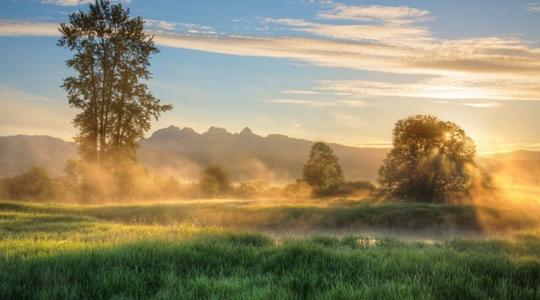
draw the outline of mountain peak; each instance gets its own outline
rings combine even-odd
[[[212,127],[209,128],[208,131],[205,132],[204,135],[228,135],[229,133],[226,129],[212,126]]]
[[[248,127],[246,127],[238,134],[243,135],[251,135],[253,134],[252,130]]]
[[[169,127],[163,128],[155,131],[151,136],[151,137],[155,137],[170,136],[180,132],[180,128],[176,127],[177,126],[170,125]]]
[[[181,129],[181,132],[185,134],[197,134],[194,129],[193,129],[189,127],[185,127]]]

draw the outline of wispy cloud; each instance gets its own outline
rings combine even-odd
[[[311,90],[286,90],[281,93],[295,95],[316,95],[320,94],[320,92]]]
[[[395,45],[382,41],[378,43],[357,41],[346,41],[300,37],[263,37],[232,35],[185,34],[172,32],[162,32],[156,34],[155,40],[158,45],[234,55],[284,58],[305,61],[316,65],[407,74],[444,75],[465,75],[476,74],[486,78],[497,76],[506,78],[510,75],[533,78],[540,76],[540,49],[531,47],[529,43],[516,39],[504,39],[499,37],[458,40],[435,40],[431,42],[414,45]],[[57,24],[51,23],[33,23],[18,21],[1,21],[0,26],[0,35],[55,35]]]
[[[53,23],[46,23],[32,22],[13,20],[0,20],[0,36],[55,36],[59,35],[59,24]]]
[[[445,75],[466,75],[475,74],[488,78],[496,76],[506,78],[510,75],[524,77],[535,78],[540,75],[540,49],[532,48],[526,43],[518,40],[508,40],[497,38],[469,40],[442,41],[421,47],[414,48],[380,44],[343,42],[331,40],[284,37],[274,37],[228,36],[208,37],[198,36],[194,37],[174,34],[163,34],[156,36],[156,42],[161,45],[166,46],[242,56],[258,56],[293,59],[306,61],[316,65],[406,74]]]
[[[179,34],[190,35],[214,35],[218,33],[211,27],[197,24],[189,23],[183,23],[161,20],[149,19],[145,19],[146,29],[155,32],[153,33],[168,32],[174,32]]]
[[[426,21],[431,18],[428,11],[404,6],[381,6],[377,5],[367,6],[350,6],[342,4],[334,4],[331,10],[325,11],[318,14],[319,17],[325,19],[351,20],[355,21],[376,22],[383,22],[399,24],[407,24]]]
[[[327,24],[310,22],[305,20],[297,19],[279,18],[281,19],[265,18],[262,23],[269,24],[278,24],[292,30],[308,33],[318,36],[329,38],[357,41],[373,41],[390,43],[395,44],[401,41],[401,43],[414,40],[417,43],[422,40],[426,40],[430,39],[430,34],[428,30],[422,27],[404,26],[393,24]]]
[[[41,0],[42,5],[43,4],[49,4],[63,6],[74,6],[88,4],[93,3],[96,1],[94,0]],[[114,0],[111,2],[120,2],[131,3],[131,0]]]
[[[266,101],[269,102],[283,104],[303,105],[307,106],[316,107],[362,107],[367,105],[364,101],[356,100],[330,100],[320,101],[304,99],[273,99]]]
[[[531,3],[527,4],[527,9],[529,12],[540,13],[540,3]]]
[[[175,30],[176,28],[176,23],[174,22],[170,22],[162,20],[149,19],[145,19],[145,24],[147,27],[165,30]]]
[[[498,102],[475,102],[473,103],[461,103],[461,105],[468,106],[476,108],[496,108],[502,106],[502,103]]]
[[[426,75],[428,79],[411,83],[375,82],[366,81],[328,82],[321,86],[324,90],[358,99],[368,96],[397,96],[448,99],[525,100],[540,100],[540,89],[537,83],[540,73],[540,49],[533,44],[518,38],[489,37],[461,39],[439,39],[428,29],[417,24],[430,18],[429,12],[407,7],[365,6],[348,6],[331,3],[330,7],[319,14],[321,23],[297,19],[261,19],[264,24],[304,33],[303,36],[274,35],[270,36],[254,36],[231,34],[218,34],[211,27],[198,25],[155,20],[148,20],[149,28],[155,35],[155,43],[162,46],[233,55],[280,58],[307,63],[323,67],[337,67],[399,74]],[[0,21],[0,36],[35,35],[58,35],[56,23],[33,23],[21,21]],[[296,92],[296,95],[316,94],[320,89],[312,92]]]
[[[283,104],[305,105],[307,106],[318,107],[333,107],[337,106],[337,104],[332,102],[324,102],[311,100],[301,99],[273,99],[267,101],[269,102]]]
[[[374,81],[358,80],[331,80],[318,82],[317,90],[338,95],[346,95],[358,98],[378,96],[442,99],[473,99],[496,100],[519,100],[540,101],[540,86],[538,86],[537,80],[531,79],[516,79],[512,81],[501,79],[456,78],[449,76],[443,76],[441,77],[434,77],[411,83],[401,83]]]

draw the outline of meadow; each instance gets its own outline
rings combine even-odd
[[[83,205],[0,202],[0,293],[2,299],[350,299],[538,299],[540,295],[540,232],[535,229],[532,217],[515,210],[463,205],[414,204],[359,202],[335,199],[331,201],[310,200],[291,202],[269,201],[207,200],[148,203]],[[489,227],[497,220],[498,227]]]

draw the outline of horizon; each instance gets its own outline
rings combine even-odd
[[[208,129],[199,131],[187,126],[181,127],[173,125],[170,125],[165,127],[151,130],[144,139],[150,139],[156,132],[172,128],[178,129],[180,131],[188,129],[201,136],[213,129],[223,129],[228,135],[239,135],[246,129],[250,130],[250,133],[258,137],[267,138],[271,136],[284,136],[291,139],[298,139],[304,141],[315,143],[316,142],[322,142],[327,143],[330,145],[337,145],[362,149],[391,149],[393,144],[379,144],[381,145],[374,144],[354,145],[350,145],[342,143],[328,142],[320,140],[311,140],[299,137],[291,136],[280,133],[276,133],[260,134],[252,130],[247,126],[239,131],[230,131],[226,128],[218,126],[210,126]],[[538,150],[518,149],[511,149],[513,150],[486,152],[478,151],[477,155],[486,157],[499,154],[507,154],[521,152],[538,152]],[[11,135],[6,135],[0,136],[0,138],[19,137],[17,136],[30,137],[46,137],[59,139],[65,142],[74,143],[74,141],[55,136],[42,134],[15,134]]]
[[[153,93],[165,103],[173,104],[176,109],[163,115],[146,135],[166,126],[184,124],[199,132],[214,125],[238,132],[246,126],[263,135],[276,134],[313,141],[322,141],[356,147],[391,147],[391,133],[395,122],[409,115],[432,114],[461,126],[474,140],[480,153],[497,153],[518,150],[540,150],[540,92],[537,79],[540,74],[540,31],[540,1],[485,1],[442,3],[421,3],[417,1],[284,1],[272,3],[244,1],[226,3],[159,1],[150,2],[116,1],[130,8],[132,16],[142,16],[146,22],[146,29],[155,35],[155,41],[161,52],[152,57],[150,69],[154,76],[148,83]],[[69,51],[56,46],[59,23],[67,21],[67,14],[87,8],[89,0],[19,0],[0,3],[0,61],[4,67],[0,77],[0,113],[4,116],[0,122],[0,135],[49,135],[71,141],[75,133],[71,121],[75,113],[68,105],[65,93],[59,86],[69,72],[65,66]]]

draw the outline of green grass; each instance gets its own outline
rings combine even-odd
[[[190,219],[173,218],[173,213],[178,212],[180,216],[192,216],[197,208],[181,209],[195,204],[165,204],[114,206],[83,206],[0,203],[0,298],[7,299],[363,299],[538,299],[540,295],[540,234],[536,232],[514,234],[511,238],[466,240],[458,239],[422,242],[351,235],[339,237],[317,235],[294,239],[271,238],[263,234],[244,232],[238,229],[199,225],[195,222],[179,222]],[[338,214],[334,219],[354,220],[353,216],[369,220],[384,220],[380,206],[337,205],[328,207],[305,206],[289,207],[263,207],[229,203],[230,207],[243,210],[287,212],[287,218],[306,218],[322,227],[330,225],[312,216]],[[456,208],[414,205],[410,209],[433,209],[413,216],[437,215]],[[224,204],[207,204],[223,210]],[[407,212],[400,212],[406,219]],[[172,217],[161,220],[161,216]]]
[[[505,209],[467,205],[447,205],[420,203],[390,203],[380,204],[367,201],[333,201],[328,206],[324,200],[307,201],[296,203],[268,201],[249,201],[233,200],[221,201],[204,200],[137,204],[125,204],[93,205],[39,204],[8,202],[0,202],[0,211],[7,210],[21,212],[46,213],[75,216],[93,217],[102,220],[126,224],[165,224],[188,223],[204,226],[215,226],[235,229],[265,231],[304,230],[304,229],[333,231],[340,230],[378,229],[402,231],[413,230],[427,230],[441,232],[465,231],[481,233],[487,229],[493,229],[498,231],[531,229],[540,225],[539,219],[540,210]]]

